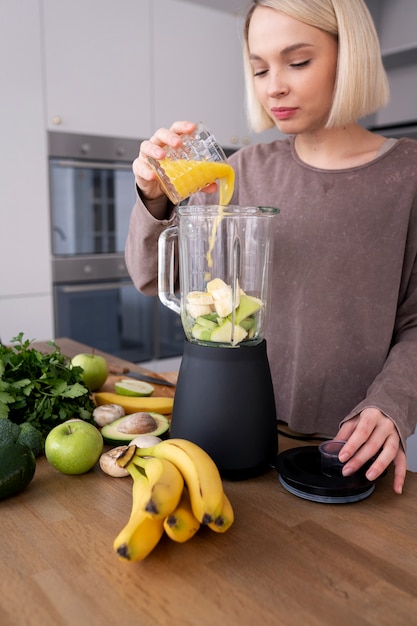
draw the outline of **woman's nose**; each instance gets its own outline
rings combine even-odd
[[[289,90],[288,86],[281,75],[277,73],[278,74],[270,74],[268,87],[268,95],[271,97],[278,97],[287,94]]]

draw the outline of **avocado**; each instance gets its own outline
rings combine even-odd
[[[26,446],[18,444],[10,444],[0,447],[0,500],[13,495],[21,491],[30,483],[34,476],[36,468],[36,460],[32,451]]]
[[[113,445],[120,445],[128,443],[141,434],[153,435],[159,437],[161,437],[168,432],[170,424],[166,416],[161,414],[160,413],[137,413],[126,415],[104,426],[101,431],[102,436],[105,442]],[[138,428],[135,433],[131,431],[135,430],[131,427],[133,416],[142,416],[145,418],[143,421],[147,428]]]

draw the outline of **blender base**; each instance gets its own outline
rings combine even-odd
[[[242,480],[261,474],[273,466],[278,446],[275,400],[267,355],[265,340],[256,345],[226,348],[206,346],[192,343],[186,340],[175,394],[171,426],[171,437],[188,439],[203,448],[213,458],[223,477],[232,480]]]

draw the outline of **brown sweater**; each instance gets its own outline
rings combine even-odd
[[[341,421],[352,417],[365,407],[377,407],[396,423],[403,443],[414,430],[417,418],[417,141],[403,139],[373,161],[362,166],[340,170],[321,170],[302,163],[295,153],[292,137],[267,144],[259,144],[242,149],[229,159],[236,172],[236,185],[232,204],[277,206],[281,211],[274,223],[274,266],[272,294],[266,339],[275,392],[278,418],[298,432],[335,434]],[[126,247],[126,261],[135,286],[145,293],[155,293],[157,282],[157,237],[173,220],[154,219],[139,199],[132,213],[130,229]],[[216,204],[217,196],[199,194],[190,200],[194,204]],[[161,218],[166,214],[166,203],[156,201]]]

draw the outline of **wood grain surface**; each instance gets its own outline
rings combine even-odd
[[[131,478],[110,478],[97,467],[83,476],[66,476],[53,469],[43,457],[38,460],[35,478],[25,491],[0,503],[1,533],[0,622],[1,626],[114,626],[212,626],[219,623],[228,626],[279,625],[312,626],[417,625],[417,475],[408,473],[403,495],[399,496],[392,491],[392,471],[379,481],[373,494],[365,500],[352,504],[320,504],[301,499],[287,492],[280,484],[275,469],[253,479],[237,482],[223,481],[235,511],[235,523],[227,533],[220,536],[203,527],[187,544],[177,544],[165,537],[145,561],[131,564],[119,561],[112,549],[113,540],[127,520],[131,505]],[[301,445],[296,441],[280,437],[279,449]]]

